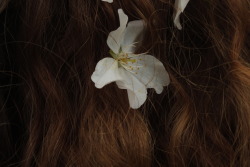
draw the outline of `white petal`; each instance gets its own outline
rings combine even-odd
[[[120,26],[126,26],[128,22],[128,17],[124,12],[122,9],[118,9],[119,20],[120,22]]]
[[[124,36],[124,31],[125,31],[128,20],[128,16],[124,13],[122,9],[118,9],[119,18],[120,22],[120,27],[117,29],[109,33],[108,39],[107,40],[107,44],[112,51],[117,54],[118,54],[121,47],[121,43],[122,43]]]
[[[105,2],[113,3],[113,0],[101,0]]]
[[[187,5],[189,1],[190,0],[175,0],[175,4],[174,5],[175,11],[173,17],[174,23],[176,27],[180,30],[182,29],[182,27],[180,23],[180,14],[183,12]]]
[[[123,52],[128,53],[134,53],[135,51],[136,46],[142,41],[143,37],[143,32],[145,28],[145,24],[143,20],[136,20],[128,23],[127,28],[125,30],[124,37],[123,41],[121,45],[122,49]]]
[[[169,76],[163,64],[156,58],[150,55],[128,55],[131,56],[133,60],[134,59],[137,61],[135,62],[130,62],[126,65],[127,67],[134,76],[148,88],[154,88],[159,95],[163,90],[163,87],[168,85],[170,82]]]
[[[122,78],[119,72],[118,66],[118,62],[115,60],[111,58],[105,58],[101,60],[97,63],[97,64],[94,72],[91,77],[91,80],[96,84],[94,85],[98,88],[101,88],[106,85],[110,83],[118,80],[122,80]]]
[[[135,76],[131,75],[131,73],[122,68],[120,68],[120,73],[123,79],[123,80],[116,81],[117,84],[120,89],[127,89],[128,96],[129,102],[131,108],[136,109],[140,107],[146,100],[147,96],[147,91],[145,85],[138,80]]]
[[[128,89],[127,90],[129,102],[131,108],[136,109],[140,108],[142,104],[146,101],[147,96],[147,92],[145,92],[132,91]],[[146,91],[146,89],[144,90]]]

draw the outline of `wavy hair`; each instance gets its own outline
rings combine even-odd
[[[15,0],[2,0],[0,4],[0,22],[0,53],[1,59],[0,75],[1,79],[0,92],[0,131],[2,135],[0,145],[1,157],[0,162],[1,166],[94,166],[169,166],[173,167],[194,166],[212,166],[217,167],[240,166],[245,167],[250,166],[250,61],[250,18],[250,0],[244,0],[237,1],[231,0],[209,0],[205,1],[191,0],[181,17],[183,29],[180,31],[174,27],[172,20],[174,0],[115,0],[112,5],[98,0]],[[161,60],[170,74],[171,83],[160,96],[150,90],[148,100],[139,110],[133,110],[129,108],[126,92],[117,88],[116,84],[110,84],[99,90],[95,88],[90,78],[97,62],[108,55],[106,40],[109,32],[117,28],[118,22],[117,8],[122,8],[131,20],[143,19],[147,23],[146,34],[142,45],[139,50],[149,52]]]

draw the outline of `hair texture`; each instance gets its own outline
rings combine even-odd
[[[5,9],[9,1],[10,0],[4,0],[0,1],[0,13]]]
[[[181,17],[183,29],[181,31],[174,27],[173,22],[174,0],[116,0],[111,4],[96,0],[12,0],[7,4],[8,0],[2,0],[0,4],[0,31],[0,80],[0,134],[0,166],[20,166],[24,167],[35,166],[82,166],[91,167],[102,166],[106,167],[115,166],[131,167],[168,166],[173,167],[196,166],[228,167],[233,166],[250,167],[250,33],[250,0],[203,0],[191,0]],[[147,25],[145,37],[141,46],[138,51],[148,52],[162,61],[170,75],[171,83],[160,96],[150,89],[147,101],[139,110],[130,110],[126,91],[117,88],[116,84],[110,84],[101,89],[96,89],[90,78],[98,61],[107,56],[109,51],[106,41],[108,34],[119,26],[119,21],[117,11],[121,7],[131,20],[143,19]]]

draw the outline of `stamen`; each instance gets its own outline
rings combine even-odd
[[[130,63],[133,64],[137,62],[139,59],[139,61],[143,61],[143,59],[139,58],[136,59],[133,57],[142,55],[145,53],[141,54],[133,54],[125,53],[121,51],[120,52],[119,54],[115,54],[114,52],[110,51],[110,53],[114,59],[118,61],[119,63],[119,67],[123,67],[126,70],[134,74],[135,74],[139,73],[137,71],[142,67],[143,67],[147,66],[140,63],[138,63],[134,66],[128,64]],[[140,64],[142,65],[139,65]]]

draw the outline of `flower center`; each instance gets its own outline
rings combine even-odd
[[[111,49],[110,52],[109,52],[112,57],[117,61],[118,61],[118,66],[123,68],[132,73],[137,74],[138,74],[138,70],[142,67],[145,67],[143,66],[138,64],[139,62],[137,61],[142,61],[142,59],[141,58],[137,59],[133,57],[139,56],[140,55],[132,54],[128,54],[121,51],[118,54],[114,53]],[[137,64],[134,64],[135,63]]]
[[[127,53],[120,52],[122,53],[119,53],[116,60],[120,63],[122,64],[135,63],[136,61],[136,59],[131,59],[133,58],[129,57]]]
[[[121,66],[123,66],[123,67],[128,65],[128,63],[132,63],[132,64],[136,62],[138,60],[134,59],[128,55],[128,54],[121,51],[120,53],[116,54],[111,50],[110,49],[110,53],[113,58],[118,61]]]

